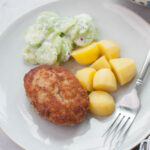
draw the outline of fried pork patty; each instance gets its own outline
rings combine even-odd
[[[30,102],[33,106],[35,110],[39,115],[52,122],[56,124],[65,125],[69,125],[77,123],[83,120],[87,112],[87,111],[89,104],[88,94],[87,93],[76,78],[70,71],[63,67],[59,66],[51,66],[43,65],[35,68],[30,71],[25,75],[24,80],[24,85],[27,97],[28,97]]]

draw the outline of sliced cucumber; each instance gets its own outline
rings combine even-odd
[[[70,58],[70,52],[73,50],[74,46],[85,46],[89,44],[94,40],[96,39],[97,35],[97,31],[95,26],[94,26],[92,18],[87,14],[83,14],[70,18],[72,17],[61,17],[59,16],[55,13],[49,11],[45,11],[40,14],[36,21],[36,24],[32,26],[28,29],[26,33],[25,38],[27,45],[28,48],[24,51],[23,56],[26,61],[30,63],[47,64],[51,65],[54,64],[59,64],[66,61]]]
[[[61,51],[62,41],[62,39],[60,35],[62,33],[54,32],[52,33],[48,36],[47,41],[52,43],[53,47],[55,47],[57,50],[57,55],[60,55]]]
[[[60,63],[65,62],[70,58],[70,54],[73,48],[73,45],[71,39],[67,37],[63,37],[62,40],[61,53],[59,57],[58,58],[58,62]]]
[[[80,14],[82,15],[79,15],[75,17],[77,20],[76,27],[78,28],[79,34],[80,35],[82,35],[86,33],[87,32],[92,21],[92,19],[89,15],[85,14]]]
[[[89,27],[87,31],[83,34],[79,34],[75,40],[74,39],[74,43],[78,46],[84,47],[85,46],[89,44],[97,38],[97,30],[93,23],[89,24]]]
[[[73,25],[72,28],[71,28],[66,32],[66,36],[67,35],[72,39],[70,40],[75,40],[77,38],[78,34],[78,30],[79,30],[76,25]]]
[[[58,19],[55,24],[55,28],[57,32],[59,32],[66,33],[75,23],[75,19],[73,18],[66,17],[62,17]]]
[[[47,42],[44,42],[40,48],[39,47],[35,54],[36,58],[36,62],[39,64],[45,64],[52,65],[56,63],[57,59],[57,52],[56,48],[53,47],[51,43]]]
[[[40,44],[44,41],[45,37],[45,32],[43,32],[43,26],[39,24],[36,24],[30,27],[29,28],[26,33],[25,36],[25,40],[27,44],[34,47],[35,46],[36,47],[40,46]]]
[[[37,21],[36,22],[40,24],[53,24],[59,16],[55,13],[50,11],[44,11],[46,12],[42,12],[37,19]]]
[[[33,48],[28,47],[24,50],[23,55],[23,57],[25,61],[32,64],[36,64],[35,53],[35,49]]]
[[[41,13],[39,17],[37,19],[37,24],[41,24],[43,26],[43,30],[44,30],[46,35],[49,35],[50,33],[55,31],[55,30],[54,26],[57,20],[59,20],[59,16],[55,13],[48,11]]]
[[[75,17],[77,20],[76,27],[78,30],[78,34],[76,38],[75,37],[74,42],[77,46],[81,46],[81,47],[85,46],[89,44],[94,40],[95,40],[97,36],[96,31],[97,33],[96,27],[94,26],[92,18],[88,15],[86,14],[82,14],[80,15],[79,15]]]

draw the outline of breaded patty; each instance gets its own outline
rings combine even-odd
[[[73,74],[67,69],[61,66],[51,66],[43,65],[33,69],[26,74],[24,78],[24,85],[26,93],[27,96],[30,102],[33,106],[35,110],[39,115],[56,124],[65,125],[70,125],[75,124],[83,120],[87,112],[87,110],[89,105],[89,101],[88,94]]]

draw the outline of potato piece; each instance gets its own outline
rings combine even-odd
[[[89,102],[89,108],[92,113],[99,116],[107,116],[112,114],[115,108],[115,105],[114,100],[112,96],[106,92],[102,91],[94,91],[90,93],[89,96],[90,101]]]
[[[120,85],[124,85],[133,79],[133,78],[136,74],[137,71],[135,63],[133,59],[129,58],[116,58],[118,59],[114,59],[110,60],[110,63],[114,72],[115,73],[118,80],[120,84]]]
[[[104,68],[111,68],[111,67],[105,56],[103,56],[101,57],[95,61],[91,66],[90,64],[90,67],[95,68],[97,70]]]
[[[83,68],[85,69],[78,70],[76,73],[76,77],[77,77],[79,81],[82,85],[87,91],[92,91],[93,89],[93,78],[96,72],[97,71],[93,68]]]
[[[90,45],[86,47],[80,48],[76,50],[71,53],[72,57],[80,64],[86,65],[89,64],[93,63],[100,55],[100,51],[97,45],[97,43],[93,42],[95,43],[93,43]]]
[[[102,90],[111,92],[112,91],[116,91],[117,89],[117,82],[115,76],[111,70],[107,68],[103,69],[101,69],[95,73],[95,75],[93,81],[93,88],[97,90]]]
[[[97,44],[99,48],[102,53],[102,55],[105,55],[108,60],[112,59],[117,58],[120,56],[120,48],[118,44],[116,42],[107,40],[101,40],[101,41],[97,43]]]

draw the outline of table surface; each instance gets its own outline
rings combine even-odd
[[[4,29],[16,18],[26,11],[29,10],[34,7],[39,6],[39,5],[47,2],[52,0],[0,0],[0,32]],[[113,0],[120,4],[126,7],[127,7],[135,12],[141,16],[148,22],[150,23],[150,8],[145,8],[147,7],[140,6],[133,4],[128,0]],[[0,130],[0,150],[22,150],[22,148],[21,148],[14,143]],[[133,150],[138,150],[138,147],[137,147]]]

